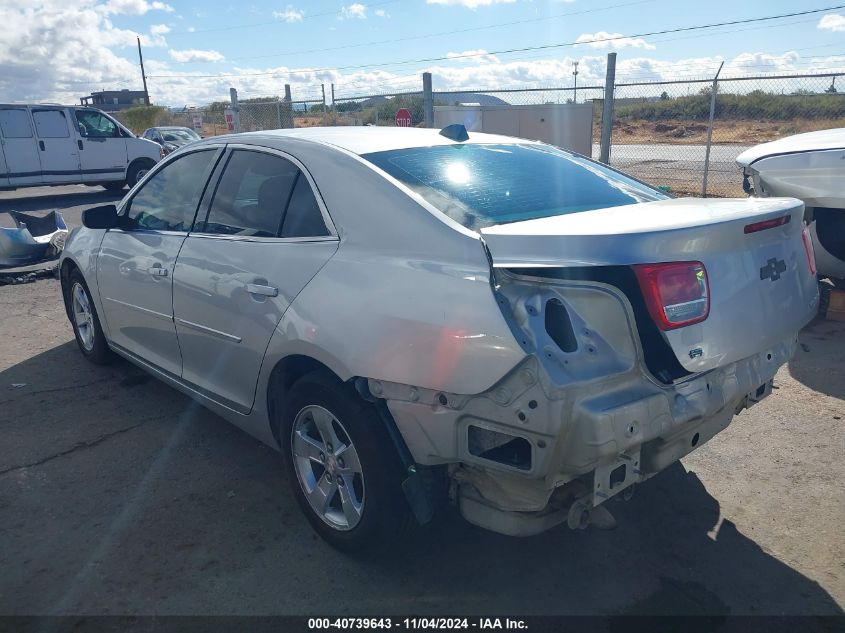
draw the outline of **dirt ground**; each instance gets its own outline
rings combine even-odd
[[[720,436],[642,486],[630,502],[608,502],[619,523],[617,530],[574,532],[562,527],[529,539],[511,539],[468,526],[452,508],[402,543],[391,557],[358,560],[337,553],[315,537],[286,487],[276,453],[126,362],[100,368],[87,363],[78,352],[60,302],[58,281],[49,279],[18,286],[0,286],[0,573],[0,614],[492,614],[842,614],[845,603],[845,497],[842,493],[845,402],[845,324],[818,320],[801,332],[798,355],[777,374],[773,395],[740,416]],[[76,206],[63,202],[72,224]],[[4,198],[0,212],[15,202]]]

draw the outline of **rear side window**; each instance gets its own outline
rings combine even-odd
[[[259,237],[278,237],[284,213],[300,170],[291,162],[275,155],[245,150],[235,150],[228,161],[218,186],[203,230],[207,233]]]
[[[57,110],[35,110],[33,113],[37,134],[41,138],[65,138],[69,137],[69,132],[66,118],[64,112]]]
[[[169,163],[147,180],[131,200],[127,214],[132,228],[152,230],[188,232],[191,228],[195,213],[212,165],[216,152],[214,148],[184,155]]]
[[[0,109],[0,130],[5,138],[31,138],[33,135],[28,112],[24,109]]]
[[[282,230],[282,237],[300,237],[325,236],[329,234],[326,227],[318,204],[307,178],[300,173],[286,213]]]
[[[450,145],[385,151],[367,154],[362,156],[412,189],[443,213],[466,227],[474,230],[494,225],[668,198],[659,191],[592,161],[549,146],[512,144],[456,144]]]
[[[307,237],[328,235],[319,207],[306,177],[292,162],[276,155],[246,150],[235,150],[228,161],[214,196],[203,231],[207,233],[254,237]]]

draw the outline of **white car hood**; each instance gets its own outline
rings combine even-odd
[[[736,160],[737,164],[742,167],[747,167],[759,159],[774,155],[845,148],[845,128],[840,128],[799,134],[787,137],[771,142],[758,145],[747,150],[738,156]]]

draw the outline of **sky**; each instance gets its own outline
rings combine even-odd
[[[136,36],[141,37],[151,102],[175,107],[199,105],[228,98],[229,88],[236,87],[241,98],[281,95],[289,83],[295,99],[319,97],[322,83],[328,94],[333,83],[338,97],[420,90],[422,71],[432,72],[435,89],[572,86],[573,63],[577,61],[579,86],[603,84],[607,52],[617,51],[617,81],[643,81],[711,77],[724,60],[723,76],[845,70],[845,7],[833,0],[718,0],[687,2],[679,0],[380,0],[343,3],[337,0],[222,0],[216,3],[187,0],[0,0],[0,102],[78,102],[79,97],[101,89],[141,89]],[[661,31],[824,8],[813,14],[754,23],[683,32],[656,34]]]

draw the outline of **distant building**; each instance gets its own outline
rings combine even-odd
[[[145,95],[143,91],[139,91],[125,89],[121,90],[92,92],[90,96],[80,98],[80,104],[94,106],[106,112],[111,112],[128,108],[137,105],[143,105],[145,102]]]

